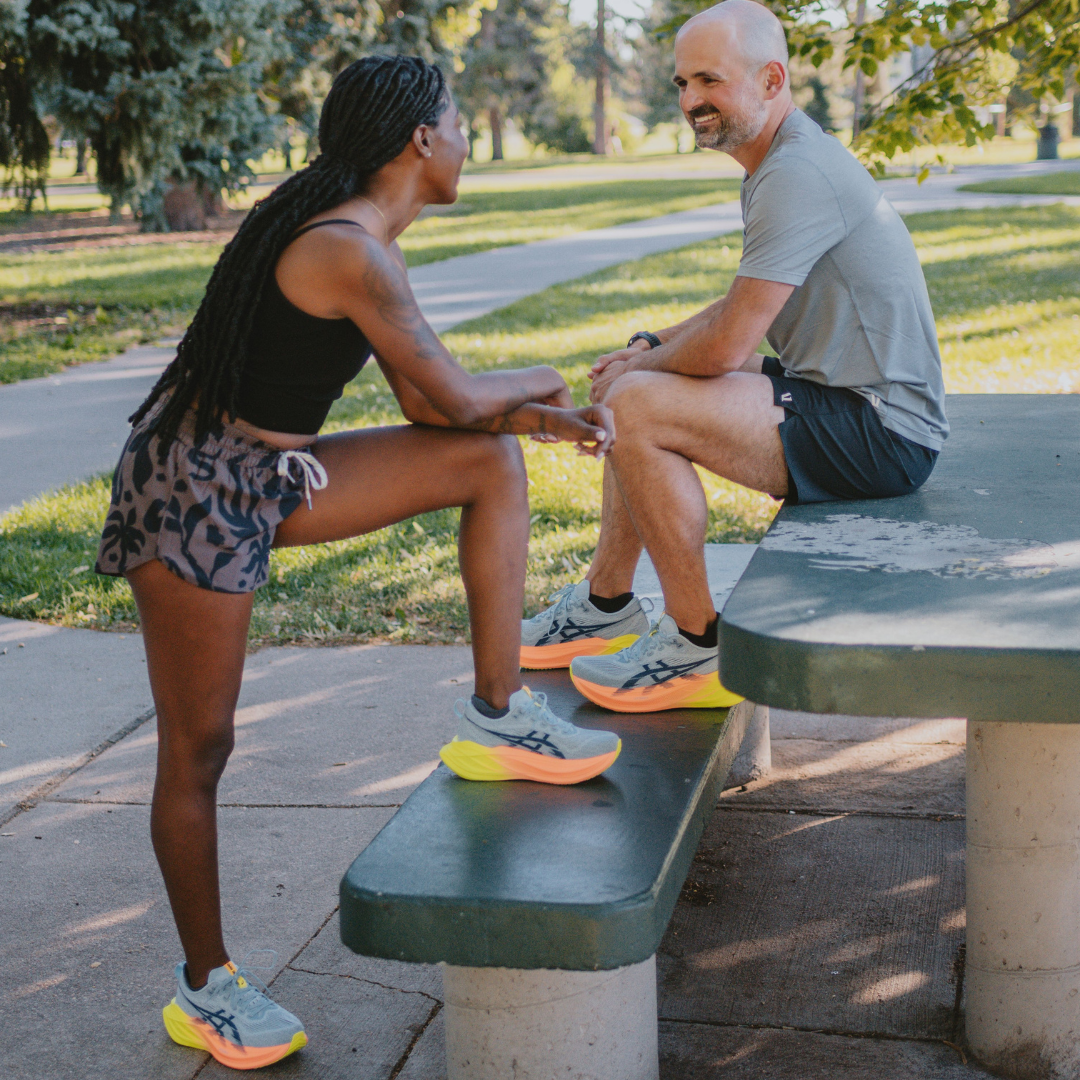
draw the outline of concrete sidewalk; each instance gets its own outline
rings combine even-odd
[[[774,774],[726,797],[707,831],[659,956],[662,1074],[667,1080],[711,1078],[949,1080],[981,1076],[941,1040],[958,1040],[956,952],[963,939],[963,723],[872,720],[774,713]],[[441,981],[438,969],[356,958],[339,943],[335,914],[337,881],[349,863],[435,763],[438,747],[453,731],[452,699],[470,691],[470,658],[464,648],[372,646],[347,649],[268,649],[249,659],[239,711],[237,749],[222,785],[220,823],[225,911],[233,955],[270,947],[280,954],[267,974],[276,997],[306,1020],[312,1045],[267,1076],[436,1079],[442,1072]],[[11,1080],[224,1077],[227,1071],[168,1041],[159,1022],[178,948],[147,835],[154,752],[152,720],[83,766],[1,829],[0,957],[6,976],[0,994],[6,1025],[4,1072]],[[64,680],[73,696],[93,691],[96,677],[123,694],[133,657],[118,655]]]
[[[127,432],[126,419],[143,398],[173,354],[171,349],[140,346],[109,362],[90,364],[53,376],[0,387],[0,453],[7,467],[0,473],[0,513],[40,493],[112,467]],[[540,290],[610,266],[742,228],[738,201],[613,227],[431,263],[412,270],[409,276],[424,314],[438,331],[487,313]],[[971,166],[932,176],[920,187],[913,178],[884,181],[882,189],[901,213],[948,209],[1080,202],[1069,198],[985,195],[958,191],[959,186],[981,180],[1032,175],[1077,167],[1069,161],[1006,166]]]
[[[961,1039],[957,956],[963,937],[963,723],[811,716],[775,711],[772,774],[725,795],[705,836],[658,957],[663,1080],[807,1080],[842,1075],[855,1080],[962,1080],[985,1076],[944,1043]],[[148,836],[156,738],[139,638],[2,620],[0,682],[5,691],[0,723],[0,871],[6,887],[0,894],[0,1009],[5,1017],[4,1075],[15,1080],[164,1080],[231,1075],[199,1053],[172,1045],[159,1022],[179,950]],[[438,748],[454,732],[453,700],[471,692],[471,653],[462,647],[364,646],[324,649],[269,648],[248,658],[237,716],[237,745],[219,792],[223,898],[230,949],[237,958],[266,947],[278,952],[266,975],[276,997],[306,1020],[312,1044],[265,1076],[386,1080],[442,1080],[441,978],[438,969],[355,957],[340,944],[335,913],[339,876],[437,761]],[[753,547],[711,544],[708,556],[712,589],[721,605]],[[643,595],[656,594],[655,576],[643,565],[634,584]]]

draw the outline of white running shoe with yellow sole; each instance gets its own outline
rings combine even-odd
[[[718,649],[698,647],[681,635],[671,616],[665,615],[654,624],[649,632],[627,648],[610,656],[578,657],[572,661],[570,671],[573,684],[590,701],[616,712],[643,713],[680,708],[728,708],[744,699],[723,687],[718,678]]]
[[[621,749],[621,739],[612,732],[579,728],[552,713],[542,692],[534,694],[526,686],[509,697],[509,712],[501,718],[487,718],[469,702],[459,700],[455,708],[460,721],[457,736],[440,750],[440,758],[457,776],[474,781],[498,781],[521,779],[561,785],[576,784],[595,777],[613,764]]]
[[[544,670],[568,667],[574,657],[604,655],[617,652],[630,645],[649,630],[648,619],[639,599],[635,597],[617,613],[604,613],[590,601],[590,586],[587,580],[573,585],[568,585],[551,596],[552,605],[532,618],[522,621],[521,668]]]
[[[168,1034],[178,1044],[209,1052],[218,1062],[234,1069],[245,1070],[261,1068],[278,1061],[306,1045],[308,1040],[300,1020],[270,999],[267,989],[246,969],[229,962],[211,970],[207,984],[199,990],[192,990],[188,982],[184,962],[176,966],[177,994],[163,1011],[163,1018]]]

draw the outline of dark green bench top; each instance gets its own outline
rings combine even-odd
[[[608,969],[646,960],[657,950],[699,840],[742,739],[746,710],[686,710],[635,716],[614,714],[591,705],[573,688],[565,671],[526,673],[531,689],[546,692],[555,712],[578,724],[618,731],[624,743],[620,758],[601,778],[567,788],[526,782],[474,783],[458,779],[442,765],[416,790],[350,868],[341,883],[341,937],[356,953],[400,960],[477,967]]]
[[[956,395],[947,400],[952,433],[930,479],[919,492],[904,498],[783,507],[721,613],[721,676],[727,687],[761,704],[817,713],[927,717],[955,716],[990,721],[1079,722],[1080,711],[1080,395]]]

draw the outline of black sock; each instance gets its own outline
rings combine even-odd
[[[485,701],[485,700],[474,694],[471,699],[473,707],[484,716],[490,719],[499,719],[505,717],[509,711],[509,706],[500,709],[496,709]]]
[[[702,648],[718,648],[718,617],[717,615],[707,626],[703,634],[693,634],[680,627],[678,632],[693,644]]]
[[[634,596],[633,592],[626,592],[612,598],[600,597],[590,593],[589,602],[599,610],[605,613],[616,613],[621,610],[630,603]]]

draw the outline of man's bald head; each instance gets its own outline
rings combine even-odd
[[[749,0],[722,0],[724,1],[696,15],[685,23],[680,30],[676,40],[699,31],[727,31],[724,35],[739,56],[747,70],[755,72],[771,61],[778,61],[787,68],[789,57],[785,33],[779,19],[762,4]]]

